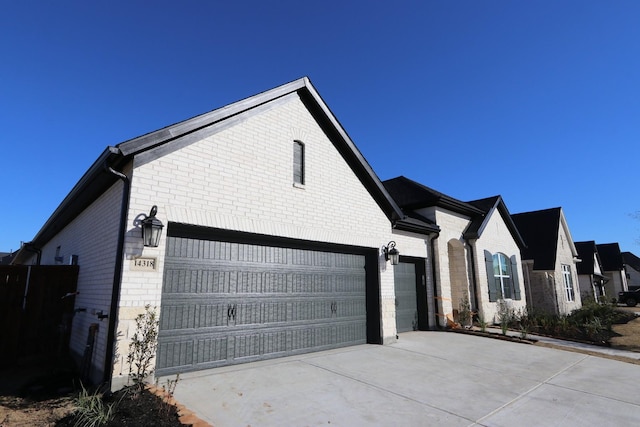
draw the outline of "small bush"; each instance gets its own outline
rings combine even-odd
[[[144,380],[153,372],[152,361],[156,354],[157,346],[158,327],[159,323],[156,313],[155,308],[151,308],[150,305],[146,305],[144,313],[139,314],[135,320],[136,324],[136,331],[131,339],[127,361],[129,364],[129,376],[132,380],[135,386],[140,390],[144,387]]]
[[[464,296],[460,301],[459,306],[458,318],[460,323],[463,327],[467,327],[471,324],[474,313],[472,311],[468,296]]]
[[[498,319],[501,329],[503,335],[507,335],[505,334],[514,321],[516,319],[514,310],[510,307],[506,301],[500,300],[498,303],[498,311],[497,315]]]
[[[93,427],[104,426],[114,418],[119,401],[108,404],[104,402],[102,394],[97,391],[89,393],[82,384],[82,389],[78,396],[74,401],[76,408],[74,415],[74,427]]]

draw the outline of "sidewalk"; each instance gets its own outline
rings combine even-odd
[[[543,343],[551,344],[557,347],[565,348],[568,350],[577,350],[587,352],[602,354],[610,356],[623,357],[640,361],[640,352],[635,352],[611,348],[611,347],[600,346],[591,344],[558,339],[529,333],[527,334],[527,338]],[[498,334],[502,334],[501,329],[493,327],[488,327],[487,331]],[[506,335],[519,337],[521,336],[520,332],[509,330]]]

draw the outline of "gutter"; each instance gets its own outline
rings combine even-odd
[[[41,260],[42,252],[41,248],[39,248],[32,242],[28,242],[23,245],[21,249],[27,251],[32,252],[37,254],[36,260],[36,264],[34,265],[41,265]]]
[[[124,241],[126,230],[127,216],[129,208],[130,190],[130,180],[124,173],[114,170],[106,160],[104,166],[105,170],[122,180],[123,186],[118,237],[115,262],[114,267],[112,291],[106,346],[105,362],[103,372],[103,381],[107,386],[107,390],[111,392],[115,349],[115,343],[118,314],[118,308],[122,279],[122,271],[124,252]]]

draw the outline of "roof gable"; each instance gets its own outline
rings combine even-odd
[[[133,161],[138,163],[152,160],[201,138],[203,132],[210,132],[232,124],[242,115],[265,108],[292,94],[297,94],[311,114],[384,213],[394,226],[405,217],[401,209],[391,197],[379,179],[339,122],[322,99],[307,77],[305,77],[206,113],[106,148],[73,188],[36,235],[32,242],[35,246],[41,246],[67,225],[120,178],[108,169],[122,170]]]
[[[399,206],[407,210],[415,210],[427,207],[441,207],[467,216],[482,215],[482,211],[474,206],[446,195],[426,186],[403,176],[383,181],[384,186]]]
[[[624,264],[628,265],[637,271],[640,271],[640,260],[637,256],[630,252],[622,252],[622,256]]]
[[[594,274],[595,270],[595,261],[600,262],[598,252],[596,246],[595,241],[586,241],[582,242],[576,242],[575,244],[578,254],[578,255],[581,260],[577,265],[577,270],[578,274]]]
[[[527,248],[521,252],[524,260],[534,260],[534,269],[539,270],[551,270],[555,269],[555,265],[559,227],[559,209],[548,209],[546,210],[516,214],[512,215],[513,220],[520,231],[527,244]]]
[[[474,217],[464,234],[465,238],[479,238],[482,234],[494,212],[498,212],[501,216],[519,248],[522,249],[526,248],[526,243],[522,237],[507,208],[501,196],[500,195],[468,202],[482,211],[484,215]]]
[[[469,202],[463,202],[403,176],[399,177],[383,181],[383,184],[389,193],[408,216],[413,217],[417,215],[414,210],[430,207],[439,207],[469,217],[470,221],[469,225],[462,235],[466,238],[475,239],[479,238],[494,210],[499,212],[519,248],[525,247],[525,243],[514,224],[501,196],[496,196]]]
[[[601,259],[602,265],[604,271],[619,271],[623,270],[623,261],[620,249],[618,243],[609,243],[607,244],[597,244],[596,246]]]
[[[578,255],[561,208],[559,207],[550,209],[521,213],[512,215],[513,220],[520,231],[528,247],[522,253],[523,259],[534,260],[534,270],[554,270],[557,256],[557,251],[560,228],[563,227],[566,236],[571,250],[574,257]]]

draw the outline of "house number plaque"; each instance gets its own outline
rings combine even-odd
[[[144,258],[136,258],[132,260],[131,266],[131,270],[140,271],[155,271],[157,263],[156,258]]]

